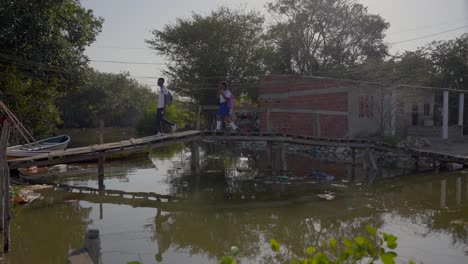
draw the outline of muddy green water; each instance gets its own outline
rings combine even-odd
[[[354,170],[348,165],[314,160],[298,154],[288,154],[288,167],[294,177],[302,177],[318,170],[336,176],[331,182],[256,180],[254,176],[267,177],[279,172],[265,170],[265,153],[248,151],[238,145],[228,146],[217,143],[202,147],[202,172],[199,178],[190,174],[190,148],[180,145],[125,160],[106,162],[105,189],[132,192],[150,192],[175,196],[181,198],[180,202],[160,203],[133,199],[56,191],[44,193],[45,199],[27,206],[15,208],[12,223],[12,252],[8,257],[11,263],[65,263],[68,249],[82,247],[86,228],[100,229],[102,263],[126,263],[131,260],[146,263],[219,263],[220,258],[230,252],[231,245],[239,247],[242,263],[288,263],[286,255],[302,256],[306,248],[330,237],[340,240],[365,234],[367,224],[398,236],[398,261],[403,263],[411,259],[419,263],[468,263],[468,174],[464,172],[438,174],[421,174],[394,177],[393,173],[384,173],[382,177],[374,178],[358,167]],[[56,168],[59,175],[49,180],[70,185],[98,188],[95,164],[81,164]],[[274,238],[280,242],[285,252],[284,258],[276,258],[267,242]],[[320,194],[332,194],[335,198],[331,201],[320,199]]]

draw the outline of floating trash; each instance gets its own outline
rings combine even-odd
[[[345,188],[348,186],[341,184],[331,184],[331,186],[339,188]]]
[[[317,195],[320,199],[329,201],[334,200],[336,196],[332,194],[328,193],[326,194],[319,194]]]

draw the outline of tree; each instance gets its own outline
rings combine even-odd
[[[119,74],[105,73],[90,71],[87,77],[87,81],[75,91],[69,93],[58,101],[63,117],[65,127],[97,127],[99,120],[103,120],[106,126],[135,126],[144,113],[146,109],[152,105],[157,99],[157,95],[148,87],[140,85],[137,81],[130,79],[128,73]]]
[[[78,0],[39,0],[35,1],[19,0],[0,1],[0,16],[3,20],[0,24],[0,90],[10,96],[5,98],[4,102],[12,109],[33,132],[37,136],[43,136],[51,133],[56,124],[60,123],[60,114],[56,106],[56,100],[79,85],[88,68],[88,60],[84,53],[85,47],[95,40],[96,35],[100,32],[103,20],[94,16],[92,11],[84,9]]]
[[[81,77],[87,68],[88,59],[84,54],[85,47],[94,42],[97,35],[101,30],[103,19],[95,17],[92,11],[82,7],[79,0],[40,0],[34,1],[18,0],[0,1],[0,12],[2,19],[0,26],[0,63],[5,66],[15,66],[23,72],[46,81],[54,77],[69,81],[67,84],[74,83]]]
[[[433,42],[427,46],[424,50],[426,50],[434,66],[435,78],[435,86],[450,88],[468,90],[468,34],[463,34],[463,35],[453,40]]]
[[[268,34],[276,60],[272,61],[269,70],[276,73],[310,74],[336,72],[356,65],[369,58],[381,61],[387,54],[387,47],[383,42],[385,30],[390,26],[382,17],[368,13],[367,8],[360,4],[347,0],[278,0],[268,4],[268,9],[271,15],[275,17],[277,22],[272,25]]]
[[[207,15],[194,14],[188,19],[177,19],[176,23],[165,26],[163,30],[153,30],[153,39],[146,41],[151,47],[169,60],[165,74],[170,76],[171,88],[182,96],[187,96],[202,104],[213,104],[216,100],[215,96],[216,90],[203,88],[216,88],[218,81],[227,80],[231,83],[231,87],[238,92],[245,92],[263,71],[262,63],[263,31],[262,26],[265,18],[255,12],[247,12],[239,10],[232,10],[225,7],[221,7]]]

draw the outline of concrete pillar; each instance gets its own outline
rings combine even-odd
[[[197,142],[192,142],[191,145],[191,168],[192,174],[197,175],[201,174],[200,173],[200,154],[199,143]]]
[[[460,93],[459,96],[459,107],[458,124],[459,126],[463,126],[464,124],[464,101],[465,101],[464,97],[464,93]]]
[[[440,202],[440,206],[441,208],[445,208],[447,207],[446,204],[446,180],[442,180],[441,183],[441,191]]]
[[[399,110],[397,106],[397,99],[396,88],[394,88],[392,92],[391,99],[390,109],[391,117],[391,135],[394,136],[396,135],[396,123],[397,115]]]
[[[442,136],[443,139],[448,139],[448,109],[449,97],[449,93],[448,91],[444,91],[443,94],[443,110],[442,117],[443,121]]]
[[[272,127],[271,116],[271,112],[270,108],[267,108],[266,117],[266,126],[267,130],[266,132],[268,133],[272,133]]]
[[[457,177],[456,184],[456,201],[457,205],[461,205],[462,189],[462,179],[459,175],[459,177]]]

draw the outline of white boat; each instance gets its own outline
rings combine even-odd
[[[65,150],[69,143],[70,137],[66,135],[61,135],[59,136],[53,137],[38,141],[27,144],[9,147],[7,149],[7,159],[9,160],[33,156],[37,155],[50,153],[52,151],[61,150]]]

